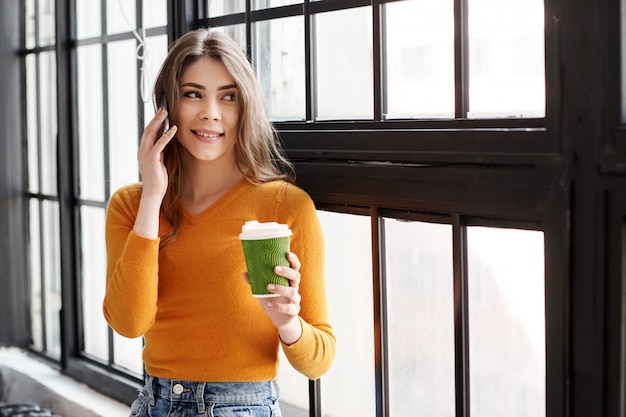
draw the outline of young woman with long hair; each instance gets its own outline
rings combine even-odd
[[[154,88],[155,109],[161,102],[167,103],[146,126],[137,152],[142,182],[121,188],[111,197],[107,211],[106,234],[108,262],[104,314],[111,327],[123,337],[144,337],[145,386],[132,406],[131,416],[280,416],[277,383],[279,348],[294,368],[312,380],[328,371],[335,354],[335,339],[328,315],[324,279],[324,250],[321,230],[312,199],[293,183],[293,168],[282,152],[264,108],[263,97],[251,65],[236,43],[221,32],[201,28],[188,33],[175,42],[164,62]],[[247,220],[287,224],[293,233],[287,267],[276,267],[275,273],[288,279],[290,286],[268,285],[275,298],[256,298],[251,295],[239,233]],[[168,116],[171,128],[163,133],[163,126]]]

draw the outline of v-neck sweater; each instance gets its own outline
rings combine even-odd
[[[329,369],[335,355],[335,338],[328,316],[324,274],[324,249],[322,232],[313,203],[308,194],[293,184],[281,180],[255,185],[244,179],[227,192],[201,214],[193,215],[181,205],[182,215],[180,232],[173,242],[159,250],[160,239],[171,227],[161,213],[158,239],[148,239],[132,232],[142,191],[141,184],[128,185],[118,190],[109,201],[106,218],[107,274],[103,311],[108,324],[120,335],[131,338],[144,336],[143,360],[148,374],[158,377],[196,381],[225,382],[243,382],[275,379],[278,373],[278,354],[280,345],[294,368],[311,379],[317,379]],[[281,342],[276,329],[242,277],[246,267],[239,235],[242,226],[247,220],[270,221],[287,224],[293,232],[290,249],[301,261],[301,281],[299,289],[302,298],[300,315],[303,331],[301,338],[289,346]]]

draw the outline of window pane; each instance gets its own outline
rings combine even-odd
[[[280,404],[281,410],[284,416],[304,417],[309,417],[309,380],[303,375],[298,373],[289,363],[281,348],[279,352],[279,374],[277,380],[280,391]]]
[[[84,199],[104,200],[103,136],[103,109],[101,55],[101,45],[91,45],[77,48],[78,74],[78,134],[80,186],[79,195]]]
[[[468,0],[469,15],[470,71],[470,117],[543,117],[545,112],[544,6],[543,0]]]
[[[256,54],[257,61],[256,65],[258,78],[265,93],[265,101],[271,120],[304,120],[306,110],[305,105],[304,30],[303,17],[297,16],[288,18],[263,21],[255,24]]]
[[[106,1],[107,34],[112,34],[116,33],[129,32],[136,28],[136,5],[134,0],[126,0],[122,1]]]
[[[60,332],[61,292],[60,253],[60,244],[59,211],[57,202],[47,201],[42,201],[42,207],[43,222],[42,224],[44,289],[45,320],[46,326],[45,330],[46,336],[46,353],[52,357],[59,359],[61,351],[61,330]]]
[[[452,1],[413,0],[386,4],[386,55],[387,61],[386,78],[388,106],[386,118],[454,118],[455,112],[454,43],[454,13]]]
[[[168,46],[167,36],[165,34],[160,36],[148,37],[146,40],[147,47],[149,51],[149,59],[146,61],[147,67],[145,68],[146,82],[150,89],[150,94],[152,94],[152,89],[161,66],[167,54]],[[151,96],[144,104],[144,126],[147,125],[154,116],[154,107]],[[140,132],[136,132],[136,137],[132,138],[132,134],[129,130],[126,134],[127,141],[136,141],[137,145],[140,137]],[[126,96],[123,100],[127,100]],[[114,192],[114,188],[110,189]]]
[[[143,349],[143,338],[141,337],[131,339],[123,337],[114,332],[114,355],[115,359],[114,363],[126,369],[132,373],[137,377],[141,378],[143,374],[142,349]]]
[[[387,322],[389,342],[388,352],[389,360],[389,401],[391,416],[400,417],[412,415],[453,417],[455,413],[455,378],[453,270],[452,225],[384,219],[384,235],[388,318]]]
[[[28,49],[34,48],[36,45],[36,36],[35,29],[36,25],[35,8],[35,0],[28,0],[24,2],[25,6],[25,47]]]
[[[240,47],[245,54],[247,49],[246,32],[246,24],[237,24],[239,25],[224,26],[213,28],[213,30],[223,32],[232,38]]]
[[[101,0],[76,0],[76,24],[77,38],[81,39],[99,36],[101,33]]]
[[[110,174],[109,182],[111,192],[117,190],[120,186],[139,181],[137,155],[139,136],[137,123],[138,119],[138,108],[140,101],[140,94],[137,81],[136,56],[136,43],[134,39],[125,41],[115,42],[108,45],[109,130]]]
[[[471,415],[481,417],[536,417],[545,416],[545,302],[544,245],[542,232],[521,230],[478,227],[467,227],[469,290],[468,298],[469,314],[470,388]]]
[[[143,0],[143,27],[149,28],[163,26],[167,25],[167,7],[166,0]]]
[[[277,7],[282,6],[299,3],[303,3],[303,0],[254,0],[252,8],[259,9]]]
[[[371,232],[370,217],[322,211],[318,213],[323,230],[326,249],[326,283],[331,321],[338,341],[335,360],[329,372],[322,378],[321,387],[322,408],[326,416],[347,416],[374,417],[376,408],[375,397],[375,368],[371,247]]]
[[[41,281],[41,241],[40,204],[37,199],[30,199],[29,204],[29,267],[31,303],[31,330],[33,341],[33,348],[40,352],[44,350],[43,337],[43,305],[42,303],[43,297]]]
[[[33,54],[28,54],[25,59],[26,79],[26,99],[27,139],[29,191],[35,193],[39,192],[39,163],[38,154],[39,150],[38,117],[37,84],[37,55]]]
[[[104,246],[104,209],[82,206],[81,211],[81,293],[84,346],[85,352],[104,361],[108,360],[108,326],[102,313],[102,303],[105,291],[106,253]]]
[[[40,116],[40,128],[38,134],[40,135],[41,155],[41,166],[42,178],[41,191],[49,195],[57,195],[57,122],[56,63],[54,52],[45,52],[40,54],[39,58],[40,96],[39,106]]]
[[[56,29],[55,20],[55,0],[39,0],[39,8],[37,20],[39,24],[39,46],[52,45],[55,43],[55,27]]]
[[[246,0],[207,0],[209,17],[213,17],[226,15],[236,13],[240,13],[245,11],[245,6]]]
[[[317,48],[316,53],[318,119],[373,119],[373,70],[372,47],[372,14],[371,7],[365,7],[340,11],[323,13],[315,15]]]

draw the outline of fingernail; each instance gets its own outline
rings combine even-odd
[[[277,287],[273,284],[268,284],[267,289],[269,290],[273,290]]]
[[[275,266],[275,271],[277,272],[281,272],[283,271],[283,267],[281,266],[277,266],[276,268]]]

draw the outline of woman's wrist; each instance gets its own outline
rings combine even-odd
[[[143,194],[140,200],[139,207],[133,231],[137,234],[147,238],[154,239],[158,238],[159,222],[160,208],[162,200],[160,198]]]
[[[301,337],[303,332],[302,325],[300,318],[297,316],[290,322],[278,329],[280,338],[282,342],[286,345],[290,345],[297,342]]]

